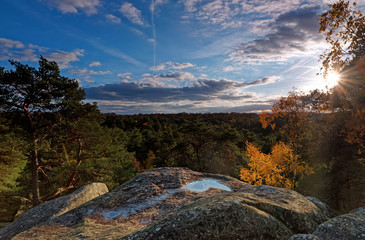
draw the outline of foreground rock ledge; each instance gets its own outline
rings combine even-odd
[[[289,239],[292,235],[313,233],[319,225],[328,220],[328,214],[319,208],[314,203],[295,191],[267,186],[253,186],[230,177],[220,175],[196,172],[186,168],[158,168],[138,175],[124,184],[113,190],[63,214],[46,221],[17,235],[12,239],[160,239]]]
[[[94,198],[104,194],[108,192],[107,186],[103,183],[92,183],[82,187],[78,189],[72,193],[47,202],[40,205],[29,210],[23,214],[12,223],[0,230],[0,239],[9,239],[16,234],[24,231],[42,223],[48,222],[52,219],[57,217],[73,209]]]

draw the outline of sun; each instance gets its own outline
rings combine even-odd
[[[334,72],[329,72],[325,78],[324,79],[325,84],[328,88],[332,88],[336,86],[338,83],[340,79],[340,75],[338,73]]]

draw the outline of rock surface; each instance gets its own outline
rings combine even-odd
[[[295,191],[262,185],[255,187],[251,185],[227,176],[195,172],[186,168],[159,168],[142,173],[115,189],[61,215],[56,216],[15,236],[13,240],[28,239],[281,239],[286,240],[296,234],[306,234],[311,233],[322,223],[328,220],[327,213],[311,201]]]
[[[310,234],[296,234],[289,238],[289,240],[320,240],[319,238],[314,235]]]
[[[84,186],[80,188],[72,193],[47,202],[40,205],[31,209],[20,216],[12,223],[8,225],[4,228],[0,230],[0,239],[9,239],[13,236],[17,234],[33,227],[40,224],[44,223],[65,213],[74,208],[75,208],[92,199],[108,192],[107,186],[103,183],[93,183]]]
[[[334,240],[332,239],[341,240],[365,240],[365,206],[354,210],[347,214],[341,215],[333,218],[327,221],[322,224],[312,233],[322,240]]]
[[[327,205],[327,204],[316,198],[315,197],[307,196],[306,198],[315,204],[328,218],[332,218],[338,215],[338,213],[336,212]]]

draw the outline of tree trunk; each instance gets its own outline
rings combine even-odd
[[[38,151],[38,138],[37,140],[34,132],[33,137],[33,147],[32,166],[32,171],[33,195],[33,205],[34,207],[40,204],[39,182],[39,170]]]

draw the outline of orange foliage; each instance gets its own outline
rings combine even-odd
[[[365,150],[365,107],[363,108],[358,110],[352,113],[352,118],[347,121],[345,125],[345,128],[341,131],[341,135],[343,135],[344,136],[346,141],[357,146],[358,150],[358,154],[362,154]]]
[[[261,153],[259,149],[249,142],[246,142],[247,150],[247,156],[250,158],[249,169],[245,168],[241,169],[240,174],[241,179],[251,184],[258,185],[264,184],[291,189],[294,189],[299,176],[306,175],[313,173],[313,169],[303,162],[299,160],[299,158],[290,147],[282,142],[278,142],[272,149],[270,154]]]
[[[263,128],[272,127],[270,128],[275,129],[276,125],[276,120],[281,119],[280,130],[288,139],[290,146],[296,149],[301,137],[306,130],[307,132],[307,126],[311,123],[307,113],[311,111],[308,106],[303,100],[304,93],[294,91],[289,93],[288,97],[281,97],[280,100],[273,105],[271,114],[264,112],[259,115],[259,118]]]

